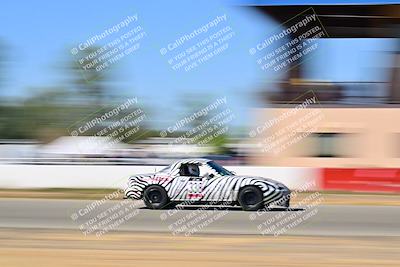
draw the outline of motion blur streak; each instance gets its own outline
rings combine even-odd
[[[0,267],[23,267],[230,266],[361,266],[400,266],[400,2],[393,0],[290,0],[222,0],[82,1],[13,0],[0,3],[0,187]],[[122,199],[129,177],[147,173],[157,183],[171,178],[158,171],[182,158],[207,158],[225,166],[229,174],[225,185],[213,173],[188,172],[199,167],[199,163],[176,165],[176,179],[188,183],[175,191],[181,192],[181,199],[198,205],[208,180],[216,183],[207,193],[211,200],[219,191],[232,193],[229,203],[237,206],[211,208],[201,205],[174,208],[164,189],[157,186],[150,188],[144,183],[133,183],[136,195],[161,204],[150,208],[170,206],[169,210],[146,209],[141,200]],[[276,180],[276,187],[268,197],[272,199],[286,191],[282,199],[288,209],[257,205],[262,183],[229,191],[232,173],[238,176],[264,177]]]

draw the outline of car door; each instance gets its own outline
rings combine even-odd
[[[206,177],[205,178],[204,184],[202,192],[204,201],[213,202],[227,202],[231,201],[235,199],[235,194],[234,189],[237,179],[230,173],[226,170],[221,167],[213,162],[209,162],[201,167],[204,168],[202,176]]]
[[[233,194],[232,185],[234,184],[232,178],[230,177],[219,176],[217,177],[206,177],[203,186],[202,195],[203,193],[203,199],[206,201],[220,202],[221,201],[228,201],[232,199]]]

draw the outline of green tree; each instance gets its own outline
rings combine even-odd
[[[108,73],[109,69],[107,68],[100,71],[99,67],[101,63],[99,57],[99,56],[96,52],[100,47],[90,47],[78,53],[73,59],[71,63],[71,68],[74,74],[73,82],[76,87],[81,94],[89,99],[93,100],[95,104],[99,105],[103,103],[105,99],[106,93],[106,89],[105,82],[110,79]]]
[[[219,113],[227,108],[223,105],[213,109],[209,109],[207,113],[199,116],[200,112],[211,104],[213,104],[217,98],[209,95],[191,95],[189,94],[182,97],[182,106],[186,107],[185,115],[190,116],[196,114],[195,119],[190,123],[189,127],[194,128],[203,129],[195,135],[202,136],[201,132],[209,130],[209,133],[202,137],[196,139],[197,143],[207,145],[213,147],[214,152],[220,154],[228,152],[226,145],[228,143],[229,139],[227,132],[217,134],[217,132],[222,127],[218,123],[221,119],[214,121],[210,120]],[[213,134],[216,133],[215,137]]]

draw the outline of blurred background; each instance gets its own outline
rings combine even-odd
[[[200,0],[31,1],[13,0],[0,3],[0,195],[0,266],[18,267],[23,266],[126,266],[127,262],[139,266],[333,266],[399,266],[400,258],[400,197],[400,4],[392,0],[306,0]],[[269,208],[253,212],[243,212],[240,207],[183,207],[160,210],[145,209],[142,201],[122,198],[129,176],[155,172],[180,158],[211,158],[236,174],[271,178],[284,184],[292,190],[289,209]],[[187,232],[176,232],[177,227]]]
[[[98,4],[92,1],[87,2],[49,3],[45,1],[26,3],[15,1],[2,4],[0,20],[4,26],[0,33],[0,157],[2,166],[17,165],[98,165],[157,166],[166,165],[177,159],[191,157],[207,157],[229,166],[306,167],[321,170],[323,179],[359,179],[378,179],[379,188],[363,188],[368,190],[399,191],[398,169],[400,165],[400,126],[396,122],[400,114],[400,7],[391,1],[356,1],[350,5],[340,1],[330,2],[275,1],[209,1],[199,2],[174,0],[167,3],[160,1],[134,2],[121,0],[111,4]],[[319,24],[326,34],[316,40],[317,49],[283,70],[265,71],[257,65],[256,57],[249,54],[249,49],[259,44],[274,32],[282,31],[298,14],[302,18],[307,10],[318,17]],[[234,35],[229,41],[229,48],[193,70],[172,68],[168,60],[177,55],[172,49],[165,56],[159,51],[184,35],[224,14],[228,18],[221,24],[229,26]],[[131,24],[140,25],[138,31],[144,33],[137,51],[125,55],[117,62],[99,71],[92,53],[123,34],[122,30],[98,40],[87,49],[80,49],[77,56],[70,50],[135,14],[138,19]],[[318,102],[301,112],[320,112],[321,118],[308,129],[286,128],[294,121],[283,120],[271,127],[264,127],[269,120],[278,117],[302,103],[309,92]],[[133,134],[112,136],[98,134],[101,130],[119,121],[133,110],[140,110],[141,120],[132,124],[122,123]],[[129,99],[136,99],[135,105],[79,134],[71,134],[71,127],[79,127],[124,103]],[[274,144],[282,148],[272,152],[266,148],[277,136],[280,129],[286,129],[288,139],[294,139],[292,133],[303,136],[295,142]],[[212,127],[222,129],[219,133],[195,138],[191,131],[200,125],[201,130]],[[201,116],[193,115],[219,100],[226,99],[225,103]],[[389,172],[358,174],[357,169],[381,169]],[[202,36],[186,42],[177,53],[199,42]],[[293,33],[276,42],[283,45],[299,36]],[[219,113],[218,122],[208,122]],[[219,122],[229,114],[228,122]],[[220,25],[208,33],[220,30]],[[336,189],[348,188],[343,185]]]

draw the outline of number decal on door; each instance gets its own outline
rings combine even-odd
[[[200,180],[195,180],[193,181],[189,181],[188,183],[188,187],[187,198],[193,200],[200,200],[203,196],[202,192],[203,190],[203,182]]]

